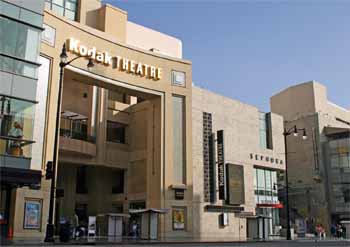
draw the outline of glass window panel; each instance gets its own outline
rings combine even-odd
[[[16,47],[16,42],[15,42],[18,38],[18,27],[17,23],[13,21],[6,18],[0,17],[0,33],[5,34],[7,35],[2,35],[0,45],[0,51],[6,54],[13,55],[15,55]]]
[[[267,138],[266,131],[264,130],[260,130],[260,146],[262,149],[266,149],[267,147]]]
[[[339,158],[339,167],[341,167],[345,168],[350,167],[348,156],[347,154],[342,154],[344,155],[340,155]]]
[[[64,8],[54,4],[52,4],[52,10],[57,14],[63,16],[64,12]]]
[[[39,41],[39,35],[40,35],[38,31],[32,28],[27,28],[26,33],[26,46],[24,58],[27,60],[37,62],[38,58],[38,50],[37,52]]]
[[[69,0],[66,0],[65,6],[67,9],[75,11],[76,9],[77,3],[73,1]]]
[[[177,71],[172,71],[172,84],[175,85],[185,86],[186,80],[186,76],[185,72]]]
[[[33,78],[36,78],[37,76],[37,65],[35,65],[28,63],[20,61],[14,60],[14,68],[13,72],[17,74],[22,75]]]
[[[16,138],[20,138],[28,140],[32,139],[33,126],[34,110],[34,103],[29,102],[21,100],[14,99],[9,97],[0,96],[0,109],[4,109],[2,113],[2,118],[0,122],[0,136],[8,136]]]
[[[20,18],[20,19],[24,21],[32,24],[38,26],[42,26],[42,16],[33,12],[23,9],[21,9]]]
[[[271,171],[271,181],[272,187],[273,189],[275,184],[275,192],[277,189],[277,172],[275,171]]]
[[[64,5],[64,0],[52,0],[52,4],[53,2],[55,4],[63,7]]]
[[[335,154],[331,156],[331,167],[334,168],[338,168],[339,166],[339,156]]]
[[[69,19],[74,21],[75,19],[75,12],[67,9],[65,11],[65,16]]]
[[[14,68],[14,60],[10,58],[2,56],[0,56],[0,70],[6,71],[13,72]]]
[[[19,17],[20,8],[14,5],[1,1],[0,2],[0,13],[10,17],[17,18]]]
[[[272,187],[271,181],[272,183],[271,176],[271,171],[269,170],[265,170],[266,187],[267,190],[271,191]]]
[[[177,126],[173,128],[173,163],[174,181],[177,183],[185,183],[186,165],[185,141],[185,116],[184,112],[185,106],[185,97],[174,96],[172,97],[173,105],[173,126]]]
[[[257,188],[257,183],[258,185],[257,180],[257,169],[254,168],[254,188]]]
[[[257,169],[258,177],[258,188],[261,189],[265,189],[265,174],[263,169]]]
[[[121,123],[109,121],[107,121],[107,140],[108,142],[125,143],[126,139],[125,140],[126,125]]]

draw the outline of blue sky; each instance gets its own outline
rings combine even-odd
[[[181,39],[183,43],[183,57],[192,61],[193,65],[193,82],[199,86],[258,107],[264,111],[269,111],[269,100],[270,96],[289,86],[306,81],[315,80],[327,85],[330,100],[348,109],[350,108],[350,1],[344,0],[314,1],[308,0],[300,1],[296,0],[284,1],[249,1],[220,0],[212,1],[182,1],[112,0],[103,0],[127,11],[129,20]]]

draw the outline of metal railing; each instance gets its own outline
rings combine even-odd
[[[80,131],[74,131],[70,129],[65,129],[61,128],[60,131],[60,136],[72,139],[75,139],[85,141],[92,143],[94,143],[96,142],[96,138],[93,136],[88,135],[86,132]]]

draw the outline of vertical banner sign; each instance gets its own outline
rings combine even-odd
[[[226,190],[225,181],[226,183],[225,174],[225,168],[224,149],[224,134],[223,130],[219,130],[218,132],[217,130],[217,150],[218,170],[218,179],[219,199],[222,200],[226,200]]]

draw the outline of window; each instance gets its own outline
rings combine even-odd
[[[343,138],[332,140],[328,142],[328,150],[330,154],[330,164],[331,168],[336,168],[334,169],[343,168],[350,168],[350,139],[346,137],[344,138]]]
[[[254,168],[254,183],[255,193],[256,203],[277,203],[278,201],[278,196],[276,184],[277,184],[277,172],[272,170],[256,168]]]
[[[45,2],[46,8],[47,8],[55,12],[56,14],[67,17],[69,19],[75,21],[77,16],[77,11],[78,1],[76,0],[45,0]]]
[[[56,29],[48,25],[44,24],[43,23],[44,30],[42,34],[42,41],[54,47],[55,45]]]
[[[107,121],[107,141],[112,142],[121,143],[125,143],[125,139],[126,125],[121,123],[109,121]]]
[[[124,193],[124,171],[122,170],[120,171],[114,171],[112,177],[112,193],[115,194],[119,194]]]
[[[271,114],[267,114],[262,112],[259,112],[259,131],[260,143],[260,147],[263,149],[272,149],[272,141],[271,122]]]
[[[128,95],[124,93],[120,93],[115,91],[110,91],[112,90],[108,91],[108,98],[109,100],[123,103],[128,104]]]
[[[0,53],[3,55],[0,55],[0,70],[6,71],[17,74],[22,75],[33,78],[37,78],[37,72],[38,64],[36,64],[38,60],[38,48],[39,44],[40,30],[18,22],[8,19],[4,17],[0,17],[0,33],[7,33],[1,38],[0,47]]]
[[[178,184],[186,184],[186,161],[185,156],[186,158],[185,149],[185,116],[184,112],[185,106],[185,98],[181,96],[173,96],[173,154],[173,164],[174,182]]]
[[[185,86],[186,84],[186,76],[185,72],[177,71],[172,71],[172,84],[178,86]]]
[[[7,2],[1,1],[0,14],[14,18],[30,24],[33,25],[40,27],[42,26],[43,16],[39,14],[12,4]]]
[[[0,17],[0,33],[7,34],[2,37],[2,41],[0,44],[0,52],[5,54],[23,59],[28,61],[37,62],[38,60],[38,54],[39,40],[41,31],[40,30],[18,22],[2,17]]]
[[[146,204],[145,201],[137,201],[133,202],[130,202],[129,207],[129,209],[144,209],[146,208]]]
[[[81,166],[77,168],[76,177],[76,193],[81,194],[86,194],[88,193],[87,182],[87,167],[85,166]]]
[[[0,95],[0,155],[11,155],[16,156],[31,157],[31,146],[33,135],[34,106],[34,103],[26,101],[20,100],[5,96]]]

